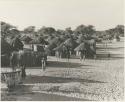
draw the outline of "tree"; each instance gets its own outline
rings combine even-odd
[[[65,31],[60,29],[59,29],[55,32],[59,35],[65,35]]]
[[[93,25],[87,25],[89,26],[81,25],[79,26],[75,29],[74,33],[78,35],[81,34],[86,35],[86,34],[90,36],[95,33],[95,30]]]
[[[92,25],[88,25],[86,28],[86,33],[90,35],[94,34],[95,32],[94,26]]]
[[[8,42],[7,44],[7,42],[2,36],[1,41],[1,54],[9,54],[12,50],[12,48]]]
[[[114,28],[116,32],[116,33],[122,36],[124,36],[124,25],[118,25]]]
[[[8,24],[10,23],[1,22],[1,34],[3,38],[8,37],[6,36],[11,36],[13,31],[12,29],[16,29],[16,27],[12,25]]]
[[[28,26],[28,27],[24,29],[24,33],[29,34],[33,34],[35,31],[35,26]]]
[[[80,34],[84,34],[85,32],[85,27],[87,26],[83,25],[80,25],[75,29],[74,33],[78,35]]]
[[[40,35],[51,35],[57,31],[53,28],[51,27],[43,27],[41,28],[36,32]]]
[[[72,32],[71,27],[69,27],[65,29],[65,34],[69,36],[70,38],[72,33],[73,35],[73,30]]]

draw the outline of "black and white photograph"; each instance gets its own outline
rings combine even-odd
[[[124,0],[0,0],[0,38],[1,60],[0,77],[1,101],[118,101],[124,101],[124,26]]]

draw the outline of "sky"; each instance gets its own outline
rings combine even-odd
[[[104,30],[112,28],[119,24],[124,24],[124,17],[123,10],[124,0],[0,0],[0,21],[4,21],[11,24],[15,26],[17,26],[17,28],[21,30],[27,27],[28,26],[36,26],[36,28],[39,28],[43,26],[49,27],[53,27],[56,29],[64,29],[68,27],[70,27],[73,29],[82,24],[87,25],[94,25],[96,30]]]

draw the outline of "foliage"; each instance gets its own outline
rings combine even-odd
[[[28,26],[28,27],[24,29],[24,33],[28,34],[36,32],[35,31],[35,26]]]
[[[25,41],[27,43],[31,41],[33,38],[36,42],[37,39],[40,43],[44,44],[48,42],[49,45],[59,46],[62,42],[64,42],[72,48],[74,48],[73,44],[72,43],[76,44],[77,45],[76,43],[80,44],[85,41],[83,40],[87,40],[94,39],[92,38],[99,40],[97,39],[102,39],[107,40],[107,39],[111,40],[115,38],[119,38],[119,36],[124,36],[124,25],[118,25],[115,27],[114,28],[102,31],[97,31],[95,30],[93,25],[83,25],[83,24],[76,27],[76,29],[72,30],[71,27],[65,28],[64,30],[60,29],[55,30],[53,27],[46,27],[44,26],[36,31],[35,30],[35,26],[29,26],[22,31],[20,31],[14,26],[10,24],[3,22],[1,22],[1,34],[3,38],[9,38],[7,37],[14,38],[18,35],[25,36],[23,39],[23,41]],[[24,35],[30,34],[30,37]],[[67,44],[66,41],[69,41]],[[66,40],[69,39],[71,40]]]
[[[56,32],[54,28],[50,27],[43,27],[39,29],[37,33],[39,34],[37,35],[51,35]]]
[[[86,34],[92,35],[95,31],[94,26],[90,25],[86,26],[85,25],[81,25],[79,26],[75,29],[74,33],[78,35],[81,34],[85,35]]]
[[[4,54],[9,54],[10,53],[12,49],[9,43],[7,43],[7,42],[3,37],[1,40],[1,55]]]
[[[1,34],[3,38],[7,37],[8,36],[12,36],[12,34],[16,31],[18,31],[15,26],[8,24],[10,23],[1,22]],[[14,29],[16,30],[13,30]]]

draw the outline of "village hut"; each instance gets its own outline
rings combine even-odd
[[[25,43],[23,44],[29,44],[29,42],[33,40],[31,37],[27,36],[23,36],[22,38],[21,36],[21,40]]]
[[[84,42],[82,43],[75,48],[74,51],[76,51],[76,55],[79,55],[80,50],[81,51],[85,51],[86,49],[85,43]]]
[[[53,49],[54,50],[56,55],[58,56],[56,57],[65,58],[66,58],[66,51],[67,49],[64,43],[61,43],[60,45]]]
[[[50,42],[49,40],[49,44],[47,48],[46,47],[46,51],[48,54],[49,55],[55,56],[55,50],[52,50],[55,48],[59,46],[62,42],[62,41],[59,37],[55,37],[57,38],[53,38]]]
[[[53,49],[57,47],[58,46],[54,43],[49,44],[45,49],[45,51],[46,51],[48,55],[50,55],[54,56],[55,55],[55,51]]]
[[[85,51],[86,53],[85,54],[87,58],[93,58],[96,53],[96,43],[95,39],[90,39],[92,40],[84,40],[84,42],[82,43],[73,50],[76,51],[76,55],[79,55],[80,50],[81,51]]]
[[[89,40],[86,40],[85,42],[86,52],[86,56],[89,58],[93,58],[96,53],[96,41],[93,39]]]
[[[32,50],[35,51],[43,51],[43,48],[47,47],[45,46],[48,45],[48,42],[41,38],[37,38],[33,39],[31,42],[30,40],[31,47],[32,45]]]
[[[75,51],[86,50],[84,41],[83,43],[82,43],[74,49]]]
[[[53,49],[53,50],[58,51],[62,51],[63,49],[64,43],[61,43],[60,45]]]
[[[69,49],[71,52],[72,55],[74,53],[74,49],[78,46],[78,43],[74,40],[72,38],[68,38],[70,39],[67,39],[64,43]]]

